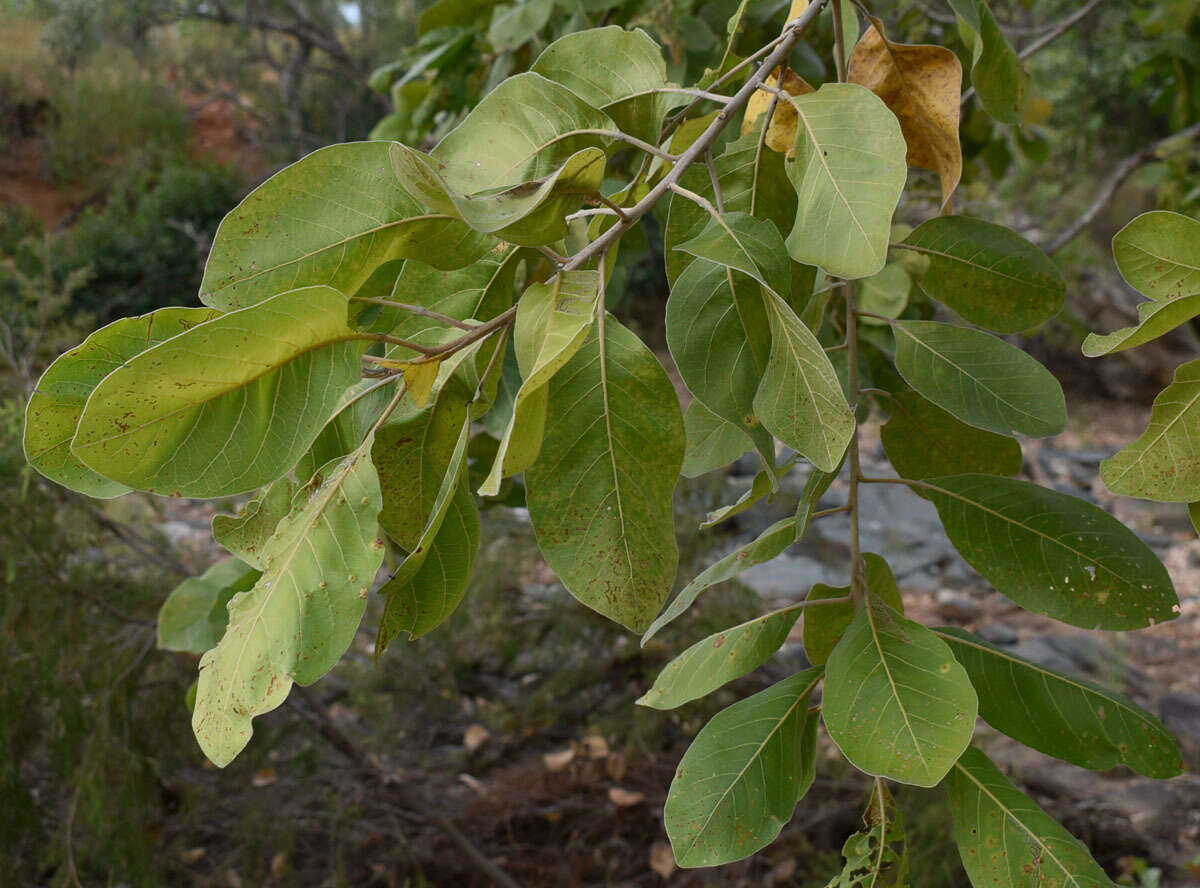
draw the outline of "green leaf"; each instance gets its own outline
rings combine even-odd
[[[434,536],[415,571],[409,577],[397,577],[378,590],[387,597],[377,636],[376,657],[384,652],[392,639],[402,631],[409,633],[410,641],[429,633],[446,620],[460,604],[470,583],[478,550],[481,530],[478,506],[464,478],[454,488],[454,493]]]
[[[870,593],[827,661],[822,714],[830,736],[853,765],[868,774],[920,786],[933,786],[940,782],[969,743],[974,730],[978,701],[968,676],[945,643],[925,627],[898,614],[879,597]]]
[[[494,7],[491,23],[488,29],[488,40],[498,52],[517,49],[530,39],[547,24],[554,5],[554,0],[521,0],[513,5],[502,5]]]
[[[719,417],[698,400],[693,400],[683,415],[687,448],[681,471],[682,476],[694,478],[728,465],[738,459],[754,445],[748,435],[735,425]]]
[[[1022,466],[1022,450],[1015,439],[969,426],[914,392],[900,392],[887,401],[891,409],[890,417],[880,430],[881,440],[888,457],[900,477],[917,480],[935,476],[975,473],[1012,476],[1019,474]]]
[[[313,286],[283,293],[264,302],[209,320],[130,359],[96,386],[84,410],[70,449],[87,467],[136,489],[193,497],[219,497],[249,491],[275,480],[293,467],[328,422],[345,390],[361,378],[360,360],[367,346],[347,324],[347,298],[330,288]]]
[[[461,27],[469,28],[484,21],[487,13],[501,0],[437,0],[421,14],[418,23],[418,34],[423,35],[430,31],[442,28]]]
[[[290,513],[297,485],[290,478],[284,477],[270,484],[249,500],[237,516],[220,514],[213,516],[212,527],[215,540],[244,562],[259,570],[266,569],[262,557],[265,546],[273,535],[279,522]],[[305,477],[311,477],[314,472]]]
[[[1148,427],[1142,436],[1102,463],[1101,476],[1107,488],[1115,494],[1168,502],[1190,502],[1200,499],[1200,360],[1184,364],[1177,368],[1173,381],[1155,398]]]
[[[1006,227],[981,220],[962,216],[940,216],[921,224],[900,246],[917,251],[930,259],[929,267],[920,280],[921,287],[928,296],[947,305],[968,321],[999,333],[1021,332],[1045,322],[1061,311],[1066,296],[1066,284],[1054,263],[1036,246]]]
[[[807,608],[803,630],[803,639],[806,655],[814,665],[824,665],[854,618],[855,610],[853,602],[834,602]],[[862,553],[863,578],[868,589],[899,614],[904,615],[904,605],[894,574],[885,559],[874,553]],[[851,591],[850,586],[834,587],[818,582],[805,600],[810,602],[848,597]]]
[[[566,158],[561,165],[537,180],[519,182],[501,190],[491,190],[478,194],[465,194],[455,189],[442,176],[443,164],[434,158],[394,141],[390,149],[391,164],[401,184],[424,203],[440,212],[463,221],[476,231],[491,233],[511,243],[533,246],[548,244],[566,237],[568,228],[564,216],[578,209],[583,197],[599,192],[605,171],[605,153],[598,147],[585,148]]]
[[[795,261],[820,267],[829,275],[852,280],[877,274],[885,264],[892,219],[907,177],[907,147],[897,120],[879,97],[857,84],[828,83],[815,92],[791,100],[799,115],[795,155],[786,162],[786,171],[798,194],[797,215],[786,245]]]
[[[878,274],[862,279],[857,296],[857,308],[894,320],[900,316],[908,305],[912,279],[907,270],[899,262],[887,264]],[[871,326],[886,323],[877,318],[869,317],[862,317],[859,322]]]
[[[170,593],[159,612],[157,623],[157,645],[159,649],[191,653],[199,655],[216,645],[224,633],[228,619],[227,603],[235,594],[249,591],[258,580],[261,573],[234,557],[214,564],[201,575],[185,580]]]
[[[955,765],[946,782],[954,817],[956,838],[964,866],[973,884],[1014,888],[1041,885],[1068,888],[1115,888],[1084,845],[1014,786],[982,752],[971,746]]]
[[[782,646],[800,615],[800,608],[792,607],[766,614],[710,636],[692,645],[664,667],[648,692],[635,702],[641,705],[660,710],[672,709],[708,694],[727,683],[752,671],[764,663]]]
[[[898,321],[891,326],[896,335],[896,369],[912,388],[965,423],[1001,435],[1022,434],[1032,437],[1049,437],[1065,431],[1067,420],[1065,400],[1060,384],[1048,370],[1021,349],[980,331],[929,321]]]
[[[673,285],[666,308],[667,342],[680,374],[690,391],[713,413],[737,427],[751,439],[768,467],[774,467],[774,440],[754,415],[754,399],[766,366],[771,335],[760,286],[749,277],[702,258],[689,265]]]
[[[361,142],[336,145],[319,150],[274,175],[251,193],[225,217],[217,231],[200,288],[202,302],[226,312],[257,304],[282,292],[312,285],[327,285],[348,294],[356,292],[379,265],[410,256],[444,269],[466,266],[486,253],[495,240],[442,213],[431,213],[404,190],[390,169],[387,142]]]
[[[845,863],[841,871],[825,888],[873,888],[889,883],[901,888],[906,884],[905,878],[907,858],[902,820],[884,783],[876,779],[873,787],[871,801],[863,817],[864,827],[849,837],[843,845],[842,853]],[[884,882],[886,872],[888,883]]]
[[[982,475],[959,475],[914,482],[935,505],[950,540],[964,558],[999,591],[1023,607],[1070,624],[1090,629],[1122,630],[1142,628],[1178,617],[1178,601],[1166,568],[1139,537],[1100,508],[1076,498],[1020,480]]]
[[[825,472],[815,468],[811,469],[809,476],[798,500],[796,515],[796,541],[799,542],[806,534],[819,501],[839,475],[845,460],[845,455],[842,461],[832,472]]]
[[[617,126],[607,115],[589,105],[565,87],[534,73],[525,73],[508,78],[487,95],[456,128],[435,147],[430,156],[441,165],[438,170],[449,186],[466,194],[542,180],[558,171],[573,155],[590,148],[604,148],[612,139],[591,131],[613,132]]]
[[[369,442],[349,457],[326,466],[297,493],[291,510],[262,551],[266,569],[252,590],[229,601],[229,624],[219,644],[202,656],[192,727],[203,751],[213,763],[223,768],[239,753],[252,736],[251,718],[272,710],[285,700],[293,681],[310,685],[334,666],[352,640],[365,609],[367,594],[382,560],[383,544],[377,537],[381,501],[375,470],[366,454]]]
[[[740,212],[729,212],[721,217],[709,217],[709,222],[696,236],[676,246],[675,249],[741,272],[773,290],[777,295],[787,296],[790,290],[791,266],[783,239],[774,224]]]
[[[643,646],[666,625],[678,617],[692,605],[702,592],[718,584],[732,579],[754,566],[775,558],[794,542],[794,519],[786,518],[770,526],[754,540],[739,547],[700,573],[675,597],[670,604],[651,624],[644,634],[641,642]]]
[[[789,229],[796,215],[796,194],[785,176],[783,155],[769,150],[760,151],[758,133],[751,132],[729,143],[722,154],[714,160],[727,213],[744,213],[773,222],[781,233]],[[705,228],[711,218],[704,208],[684,197],[673,194],[669,197],[668,216],[664,232],[665,258],[668,280],[672,286],[694,258],[691,254],[680,252],[674,247],[695,237]],[[685,173],[679,184],[711,201],[715,201],[711,176],[702,164],[696,164]],[[673,143],[672,150],[678,152],[684,148]]]
[[[1117,233],[1113,240],[1113,253],[1119,270],[1129,285],[1153,300],[1165,301],[1200,293],[1200,221],[1169,211],[1152,211],[1136,217]]]
[[[556,274],[552,283],[538,283],[529,287],[520,300],[514,328],[514,343],[523,381],[514,401],[513,415],[503,433],[492,469],[478,492],[491,497],[497,494],[502,479],[523,471],[534,463],[540,450],[545,426],[550,381],[582,347],[595,320],[600,281],[599,271],[579,271]]]
[[[103,498],[114,497],[130,491],[129,487],[100,475],[82,463],[69,449],[87,399],[98,384],[113,371],[138,354],[199,324],[219,316],[219,312],[201,308],[165,308],[139,317],[121,319],[94,332],[82,343],[56,359],[40,378],[27,406],[24,440],[24,450],[29,463],[40,473],[52,481],[89,496]]]
[[[812,784],[815,768],[816,715],[806,712],[811,695],[821,676],[821,669],[810,669],[787,679],[718,713],[699,733],[678,766],[664,810],[664,821],[678,864],[683,867],[712,866],[744,859],[773,841],[793,814],[796,804]]]
[[[686,96],[658,91],[668,86],[666,66],[659,45],[641,29],[627,31],[617,25],[569,33],[552,43],[538,56],[531,70],[568,88],[586,102],[608,114],[623,132],[658,145],[664,116],[675,106],[687,101]]]
[[[755,474],[750,487],[734,503],[719,507],[708,513],[700,525],[700,529],[708,529],[736,515],[741,514],[763,499],[775,492],[776,473],[763,470]],[[797,460],[792,460],[776,468],[779,478],[797,464]]]
[[[1004,123],[1019,124],[1025,108],[1028,77],[1016,52],[1006,39],[985,0],[949,0],[959,17],[959,30],[972,56],[971,80],[977,94],[986,111],[995,119]]]
[[[807,458],[821,471],[832,471],[839,465],[854,432],[855,422],[829,359],[816,338],[783,300],[771,293],[763,292],[772,336],[769,362],[752,404],[764,426],[785,444]]]
[[[1189,504],[1188,510],[1190,518],[1197,533],[1200,534],[1200,501]]]
[[[1161,721],[1123,696],[1097,685],[1029,662],[955,627],[934,630],[949,646],[968,673],[980,697],[980,716],[996,729],[1041,752],[1082,767],[1099,770],[1125,765],[1146,776],[1166,779],[1182,773],[1182,758],[1177,742]]]
[[[1200,293],[1167,301],[1152,301],[1138,305],[1138,324],[1103,335],[1092,333],[1085,338],[1082,350],[1086,357],[1096,357],[1119,352],[1142,345],[1160,337],[1200,315]]]
[[[378,471],[383,503],[379,518],[380,524],[392,540],[409,552],[416,550],[432,516],[464,427],[470,421],[467,401],[454,392],[435,400],[431,406],[414,414],[396,415],[379,429],[374,438],[372,458]]]
[[[333,416],[295,467],[296,476],[302,478],[311,477],[323,465],[334,459],[347,455],[360,445],[395,393],[394,387],[396,380],[365,379],[345,392]]]
[[[642,631],[657,613],[673,584],[678,556],[674,534],[673,495],[685,447],[682,417],[673,385],[652,352],[639,339],[613,319],[601,316],[586,344],[551,381],[548,414],[540,458],[526,473],[528,507],[542,553],[572,595],[589,607],[634,631]]]

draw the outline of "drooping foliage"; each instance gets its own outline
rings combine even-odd
[[[948,209],[963,168],[958,134],[962,65],[947,49],[893,42],[880,22],[834,0],[838,80],[805,83],[790,66],[830,3],[796,0],[776,37],[744,64],[734,51],[747,3],[730,20],[728,49],[692,88],[677,87],[659,46],[645,32],[609,26],[565,34],[488,93],[429,151],[385,139],[324,147],[254,190],[219,226],[200,290],[205,309],[167,309],[102,328],[49,368],[29,406],[25,445],[31,464],[52,480],[95,497],[131,490],[215,498],[255,492],[239,514],[218,516],[213,533],[234,557],[172,592],[161,613],[160,645],[202,654],[192,726],[206,756],[224,766],[251,741],[254,720],[330,670],[354,638],[385,556],[389,565],[376,650],[434,631],[464,600],[480,542],[481,508],[520,484],[543,556],[571,594],[586,606],[648,639],[719,583],[782,553],[827,513],[817,502],[841,475],[856,528],[862,484],[896,483],[931,501],[961,556],[1018,606],[1075,625],[1125,631],[1174,618],[1179,603],[1166,570],[1139,537],[1095,505],[1022,480],[1019,437],[1049,438],[1067,426],[1064,392],[1048,369],[1001,336],[1038,327],[1062,310],[1066,285],[1050,259],[1017,232],[948,212],[898,236],[894,218],[911,166],[933,171]],[[855,532],[843,587],[817,585],[801,600],[695,642],[667,666],[639,702],[660,710],[686,705],[759,667],[797,633],[815,665],[721,711],[699,734],[677,770],[663,815],[680,866],[713,866],[748,856],[775,839],[814,780],[819,725],[853,766],[876,779],[862,830],[845,843],[846,866],[830,885],[898,884],[906,878],[903,829],[884,781],[948,788],[967,872],[977,885],[1032,885],[1024,873],[1059,884],[1109,885],[1092,856],[972,747],[977,717],[1035,749],[1091,769],[1126,765],[1156,778],[1180,773],[1179,749],[1159,721],[1120,695],[1027,662],[962,632],[914,622],[886,559],[861,549]],[[670,601],[678,565],[672,496],[678,478],[718,470],[753,450],[763,467],[746,497],[711,514],[708,526],[754,506],[798,463],[810,470],[797,512],[703,571]],[[1170,214],[1149,214],[1123,230],[1114,247],[1123,275],[1152,300],[1138,329],[1088,340],[1093,355],[1133,346],[1200,314],[1196,224]],[[1200,502],[1200,369],[1186,364],[1156,405],[1147,434],[1103,466],[1114,492],[1182,502]],[[614,264],[649,214],[660,213],[670,288],[666,343],[692,398],[686,414],[659,356],[609,311]],[[984,0],[954,0],[975,93],[997,121],[1020,120],[1027,77]],[[462,52],[459,14],[488,18],[491,45],[511,54],[548,21],[553,4],[466,4],[441,0],[424,14],[429,67]],[[896,476],[865,478],[858,453],[868,394],[889,414],[881,437]],[[410,70],[376,75],[397,93],[419,84]]]

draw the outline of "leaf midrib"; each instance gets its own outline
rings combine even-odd
[[[973,783],[981,793],[987,796],[999,810],[1003,812],[1007,819],[1017,824],[1037,845],[1047,855],[1053,860],[1069,883],[1077,888],[1083,888],[1082,885],[1066,866],[1062,863],[1049,846],[1020,819],[1014,813],[1010,808],[999,800],[991,790],[970,772],[961,762],[955,762],[955,767]]]
[[[269,375],[280,371],[292,362],[317,350],[350,341],[356,341],[361,337],[357,334],[348,334],[314,344],[294,353],[284,361],[269,366],[261,372],[210,396],[190,403],[171,411],[158,415],[142,424],[116,434],[94,439],[79,446],[85,450],[118,440],[141,431],[155,424],[167,421],[183,413],[197,408],[241,390]],[[152,349],[137,355],[138,358],[150,353]]]
[[[1133,585],[1134,581],[1122,576],[1102,562],[1100,558],[1089,556],[1067,544],[1048,535],[1022,522],[1008,516],[977,501],[927,480],[908,482],[916,485],[926,487],[970,505],[986,513],[1016,526],[1055,545],[1059,546],[1084,561],[1094,565],[1097,571],[1102,570],[1123,583]]]
[[[767,735],[748,758],[745,764],[736,774],[711,808],[702,825],[695,831],[693,840],[686,849],[689,854],[694,850],[720,807],[736,785],[740,783],[753,763],[759,760],[766,745],[772,740],[783,724],[799,706],[806,702],[815,686],[821,679],[823,670],[798,694],[796,699],[778,719]]]
[[[978,377],[968,371],[942,352],[923,340],[915,336],[901,323],[892,324],[893,330],[898,330],[902,332],[918,345],[944,361],[991,395],[1001,403],[1024,416],[1041,424],[1045,424],[1045,420],[1008,401]]]

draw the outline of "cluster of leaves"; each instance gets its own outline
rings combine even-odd
[[[1114,236],[1112,247],[1116,264],[1127,283],[1150,301],[1138,305],[1138,324],[1105,335],[1089,334],[1084,344],[1084,353],[1093,358],[1144,345],[1200,316],[1200,221],[1169,211],[1152,211],[1134,219]],[[1148,427],[1144,434],[1101,465],[1103,483],[1114,493],[1157,501],[1187,503],[1200,533],[1200,360],[1178,366],[1173,382],[1155,399]]]
[[[910,165],[933,169],[948,204],[962,168],[958,134],[961,63],[948,49],[891,42],[881,21],[834,1],[838,80],[815,87],[789,70],[795,45],[828,4],[795,0],[779,38],[689,90],[671,85],[660,48],[646,33],[612,26],[566,34],[544,49],[526,72],[504,79],[428,153],[386,140],[339,145],[315,152],[258,187],[220,225],[200,289],[204,308],[171,308],[107,325],[49,367],[29,405],[25,447],[31,463],[50,479],[96,497],[137,489],[190,498],[255,493],[239,514],[216,518],[213,535],[234,556],[174,591],[159,616],[160,646],[202,654],[192,724],[205,755],[224,766],[250,741],[253,720],[329,670],[351,643],[380,565],[390,566],[376,648],[436,629],[463,601],[478,550],[482,506],[525,502],[546,560],[575,599],[649,639],[710,587],[782,552],[825,514],[815,504],[845,468],[855,529],[861,484],[899,483],[933,503],[955,548],[996,589],[1026,609],[1087,629],[1132,630],[1176,617],[1179,603],[1166,570],[1138,537],[1095,505],[1021,480],[1018,436],[1051,437],[1066,427],[1064,393],[1046,368],[999,336],[1037,327],[1061,311],[1066,286],[1051,261],[1014,231],[976,219],[942,214],[910,230],[893,224]],[[1026,661],[959,630],[926,627],[910,619],[888,562],[861,549],[854,530],[847,587],[815,586],[804,599],[696,642],[666,667],[640,703],[666,710],[703,696],[765,663],[802,618],[810,667],[717,714],[679,763],[664,814],[679,864],[711,866],[750,855],[774,839],[814,780],[819,723],[851,764],[877,780],[863,833],[848,841],[840,886],[906,879],[902,830],[882,780],[949,789],[964,864],[974,884],[1111,884],[1083,846],[1013,786],[972,742],[977,716],[1030,747],[1089,769],[1125,765],[1155,778],[1180,773],[1179,749],[1159,721],[1122,696]],[[713,524],[767,496],[800,459],[811,469],[798,511],[699,575],[664,609],[678,565],[672,497],[678,476],[717,471],[754,448],[764,468],[748,496],[711,517]],[[666,312],[668,347],[694,399],[686,414],[654,352],[607,312],[607,283],[624,235],[661,203],[671,293]],[[977,95],[1000,121],[1021,116],[1025,75],[983,0],[955,0]],[[862,476],[857,426],[875,404],[889,413],[882,440],[896,476]],[[605,181],[617,152],[633,153],[627,180]],[[741,136],[724,138],[725,126],[744,110]],[[779,441],[798,456],[780,465]]]
[[[720,4],[704,4],[689,0],[669,4],[589,2],[571,4],[540,0],[438,0],[423,11],[418,22],[418,39],[398,59],[375,70],[368,81],[373,89],[389,96],[393,108],[376,126],[369,138],[395,140],[416,146],[445,135],[480,100],[506,78],[529,69],[543,48],[562,36],[604,24],[643,29],[666,49],[667,74],[673,81],[706,84],[743,59],[735,51],[738,39],[755,46],[775,35],[780,4],[754,4],[740,0],[732,17]],[[792,63],[805,77],[822,81],[828,71],[824,58],[811,47],[826,48],[832,43],[832,25],[818,22],[806,43],[799,46]]]

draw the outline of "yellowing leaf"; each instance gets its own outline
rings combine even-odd
[[[775,111],[772,116],[765,143],[771,149],[780,153],[787,153],[794,149],[797,124],[797,111],[788,101],[776,101]],[[759,128],[759,119],[769,108],[776,96],[760,88],[751,97],[747,105],[741,133],[745,135]],[[813,92],[813,87],[789,69],[784,73],[782,89],[790,95],[797,96]],[[779,69],[775,70],[766,81],[769,86],[779,86]],[[797,4],[801,3],[807,8],[807,0],[797,0]]]
[[[441,360],[420,360],[422,361],[399,362],[399,367],[403,372],[407,388],[417,406],[424,408],[428,403],[441,366]]]
[[[872,24],[856,47],[849,65],[848,80],[866,87],[878,95],[898,118],[907,144],[907,164],[936,171],[941,179],[944,206],[962,177],[962,154],[958,136],[962,77],[961,63],[953,52],[941,46],[899,44],[886,39],[881,21],[871,18]]]
[[[793,21],[804,13],[810,7],[810,0],[792,0],[786,22]]]

